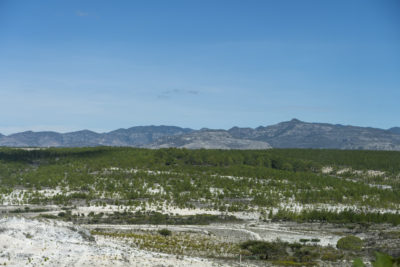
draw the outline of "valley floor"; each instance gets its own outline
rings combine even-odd
[[[336,250],[336,243],[342,237],[348,235],[355,235],[363,239],[367,248],[361,253],[357,254],[367,262],[371,260],[369,256],[371,251],[381,248],[389,249],[393,253],[400,253],[400,248],[397,237],[388,238],[389,235],[400,234],[400,227],[387,225],[370,225],[366,229],[357,224],[304,223],[288,222],[272,222],[256,219],[254,214],[249,213],[247,219],[240,222],[220,223],[213,223],[205,225],[101,224],[90,223],[90,224],[67,222],[60,219],[48,219],[44,217],[61,212],[53,205],[54,211],[12,213],[23,209],[23,206],[1,206],[0,211],[0,263],[9,266],[276,266],[274,262],[245,259],[240,263],[240,252],[239,244],[248,240],[259,240],[273,242],[277,240],[290,243],[298,243],[306,241],[309,246],[316,246],[323,256],[333,252],[338,254],[334,260],[314,260],[314,264],[318,266],[352,266],[351,262],[356,255],[344,254]],[[158,234],[160,229],[169,229],[173,235],[164,238]],[[77,207],[71,212],[81,212],[91,207]],[[29,210],[44,210],[45,206],[31,206]],[[237,213],[243,217],[244,213]]]

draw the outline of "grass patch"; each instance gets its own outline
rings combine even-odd
[[[363,245],[363,241],[359,238],[355,236],[350,235],[350,236],[343,237],[339,239],[336,246],[338,249],[355,251],[359,251],[362,249]]]
[[[99,231],[92,231],[90,234],[104,236],[110,238],[122,238],[128,241],[132,246],[149,251],[160,252],[177,255],[199,256],[213,258],[237,258],[240,252],[240,249],[238,245],[234,243],[224,242],[214,237],[191,233],[175,233],[167,236],[161,235],[156,232],[152,233],[111,233]]]

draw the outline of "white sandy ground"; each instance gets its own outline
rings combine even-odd
[[[341,175],[341,174],[350,173],[360,175],[365,175],[370,177],[383,176],[386,174],[384,171],[374,170],[365,170],[367,171],[359,170],[354,170],[351,168],[341,168],[343,169],[338,169],[336,172],[336,174]],[[334,173],[335,169],[331,166],[324,166],[323,168],[322,166],[321,172],[324,174],[330,174]]]
[[[190,257],[182,257],[178,259],[177,256],[160,253],[155,253],[136,249],[124,243],[102,237],[97,237],[95,241],[91,241],[84,237],[88,232],[71,224],[63,222],[42,220],[32,220],[14,217],[0,219],[0,264],[6,263],[7,266],[107,266],[191,266],[195,267],[212,266],[228,266],[218,263],[214,263],[206,259]]]

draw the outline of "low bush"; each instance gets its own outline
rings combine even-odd
[[[280,256],[281,256],[283,252],[285,257],[287,253],[285,249],[287,243],[281,242],[268,242],[262,241],[250,240],[245,242],[240,245],[241,249],[247,250],[253,255],[265,260],[274,258],[279,255]]]
[[[343,254],[338,253],[333,251],[325,251],[321,256],[321,260],[326,261],[336,262],[337,261],[343,258]]]
[[[355,236],[350,235],[342,238],[338,240],[336,247],[339,249],[356,251],[360,251],[363,245],[363,241],[359,238]]]
[[[165,229],[162,229],[158,230],[158,233],[163,236],[169,236],[173,233],[169,230],[164,228]]]

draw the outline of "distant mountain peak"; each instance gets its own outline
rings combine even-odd
[[[289,121],[292,123],[304,123],[302,121],[296,118],[294,118]]]
[[[80,130],[72,132],[68,132],[71,133],[91,133],[98,134],[96,132],[86,129],[82,130]]]

